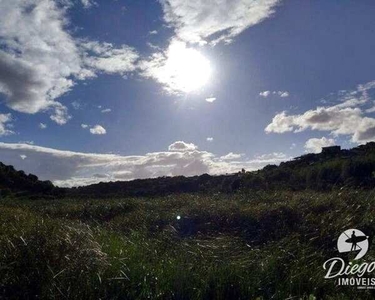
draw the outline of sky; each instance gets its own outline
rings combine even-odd
[[[258,169],[268,164],[276,164],[310,152],[319,153],[322,147],[336,145],[349,148],[375,140],[375,2],[371,0],[355,1],[237,0],[0,0],[0,161],[61,186],[85,185],[102,181],[126,180],[163,176],[234,173],[244,168],[249,171]]]

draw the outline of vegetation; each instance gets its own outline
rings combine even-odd
[[[231,193],[240,191],[249,192],[256,190],[284,190],[299,191],[307,189],[319,191],[328,191],[333,188],[346,187],[371,189],[375,184],[375,143],[373,142],[348,150],[341,150],[334,147],[332,151],[328,151],[318,154],[308,154],[280,164],[280,166],[269,165],[261,170],[253,172],[240,172],[236,174],[213,176],[207,174],[187,178],[183,176],[137,180],[126,182],[119,182],[101,183],[64,191],[69,196],[121,197],[128,196],[132,197],[145,196],[161,196],[179,193],[203,193],[208,194],[220,192]]]
[[[370,189],[375,185],[375,143],[373,142],[348,150],[332,149],[335,151],[329,151],[318,154],[307,154],[290,161],[284,162],[279,165],[269,165],[258,171],[248,172],[244,170],[236,174],[229,174],[217,176],[204,175],[189,177],[180,176],[170,177],[163,177],[151,179],[141,179],[124,182],[104,182],[82,187],[67,189],[55,187],[50,181],[40,181],[37,176],[31,174],[27,175],[22,171],[17,171],[11,166],[6,166],[0,162],[0,197],[10,194],[35,198],[46,197],[53,198],[57,197],[76,198],[94,197],[98,198],[131,197],[153,197],[184,193],[207,194],[218,193],[251,192],[257,190],[279,190],[300,191],[308,189],[319,191],[326,191],[344,186],[353,188]]]
[[[152,199],[141,198],[107,199],[38,201],[9,199],[1,201],[0,214],[2,222],[0,226],[0,298],[77,299],[271,299],[283,299],[293,297],[308,299],[373,299],[372,291],[360,291],[347,287],[336,287],[333,281],[324,279],[323,262],[329,258],[337,256],[336,239],[343,229],[354,227],[360,228],[370,236],[375,236],[373,221],[375,215],[374,194],[343,189],[337,192],[324,193],[310,192],[256,192],[249,194],[226,195],[220,194],[208,196],[186,195],[170,196]],[[365,258],[370,261],[375,259],[373,246]]]
[[[100,184],[78,189],[62,189],[0,164],[1,188],[0,217],[0,299],[374,299],[374,290],[359,290],[349,287],[336,287],[334,280],[324,280],[323,262],[338,255],[335,242],[343,230],[357,227],[371,237],[375,236],[375,194],[373,189],[374,147],[369,145],[333,153],[310,154],[278,166],[269,166],[258,172],[221,176],[202,175],[190,178],[178,177],[120,183]],[[366,261],[375,261],[375,249],[370,238],[370,251],[365,255]],[[45,190],[39,190],[43,186],[50,186]]]
[[[16,171],[13,166],[7,166],[0,162],[0,198],[13,194],[17,196],[26,196],[30,197],[31,195],[42,197],[49,196],[55,196],[62,192],[57,188],[49,181],[40,181],[36,175],[30,174],[26,175],[24,171]]]

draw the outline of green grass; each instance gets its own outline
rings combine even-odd
[[[359,228],[371,237],[375,235],[375,195],[371,192],[342,190],[328,193],[304,192],[256,192],[247,194],[199,196],[195,195],[181,195],[150,199],[137,198],[127,199],[78,199],[39,201],[9,199],[0,201],[0,298],[19,299],[31,298],[45,299],[249,299],[373,299],[373,292],[344,287],[336,287],[333,281],[324,279],[323,262],[331,257],[337,256],[336,241],[342,231],[349,228]],[[370,244],[370,250],[365,257],[367,261],[375,260],[375,247]]]

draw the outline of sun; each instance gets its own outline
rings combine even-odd
[[[164,68],[165,75],[167,78],[168,84],[172,89],[188,93],[196,91],[203,87],[209,82],[212,72],[210,61],[201,53],[197,50],[193,48],[188,48],[184,42],[174,42],[169,47],[166,54],[167,58]]]

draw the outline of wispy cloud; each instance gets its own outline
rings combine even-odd
[[[61,104],[57,102],[53,104],[54,110],[54,112],[50,115],[50,119],[60,125],[64,125],[65,124],[71,119],[71,115],[69,115],[67,107],[66,107]]]
[[[259,23],[268,18],[274,13],[276,5],[280,2],[277,0],[264,0],[260,1],[248,0],[236,0],[228,1],[216,0],[212,1],[200,0],[189,1],[181,0],[160,0],[164,13],[164,20],[175,28],[175,31],[178,38],[189,43],[198,43],[202,44],[207,43],[215,44],[222,41],[229,42],[236,36],[248,28]]]
[[[219,157],[223,160],[237,160],[241,158],[244,154],[238,154],[231,152],[227,154],[224,156]]]
[[[82,106],[80,102],[76,101],[73,101],[71,104],[71,105],[73,108],[73,109],[77,110],[81,109]]]
[[[9,129],[10,122],[12,121],[12,117],[11,114],[0,114],[0,136],[2,136],[9,135],[14,133],[13,131]]]
[[[82,61],[86,67],[93,73],[98,72],[102,72],[106,73],[111,74],[117,73],[123,75],[128,72],[133,72],[136,68],[136,62],[139,57],[138,53],[132,48],[124,44],[121,48],[116,48],[110,43],[100,43],[96,41],[89,41],[87,42],[81,42],[80,47],[82,51],[83,57]]]
[[[288,91],[273,91],[265,90],[267,91],[263,91],[259,93],[259,96],[266,98],[271,95],[278,95],[278,96],[283,98],[288,97],[290,96],[288,95],[290,95]]]
[[[97,5],[97,3],[95,1],[91,0],[81,0],[81,2],[84,7],[85,8],[89,8],[95,5]]]
[[[286,161],[290,159],[287,155],[281,152],[272,152],[274,153],[270,153],[258,155],[255,156],[255,160],[261,162],[265,164],[273,164],[279,162]]]
[[[340,93],[338,97],[340,102],[336,105],[321,107],[307,111],[301,114],[293,115],[289,115],[286,111],[276,114],[269,125],[264,129],[268,133],[272,133],[299,132],[307,129],[330,132],[333,136],[342,135],[350,135],[353,142],[362,143],[375,140],[375,119],[370,117],[365,116],[361,106],[368,105],[371,99],[368,92],[375,88],[375,81],[363,85],[359,85],[356,90],[344,92],[344,94]]]

